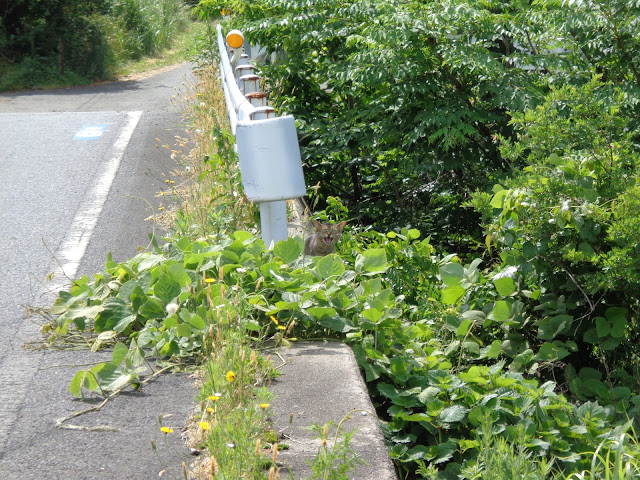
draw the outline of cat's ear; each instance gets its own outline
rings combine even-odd
[[[346,224],[347,222],[345,221],[343,221],[341,222],[336,225],[339,230],[342,231],[342,230]]]
[[[321,221],[320,223],[317,219],[314,219],[312,222],[314,228],[319,229],[322,227]]]

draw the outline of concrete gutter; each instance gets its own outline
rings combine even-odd
[[[342,426],[347,431],[357,431],[352,438],[351,445],[358,461],[354,462],[357,468],[348,475],[351,480],[398,480],[389,457],[377,417],[350,346],[337,342],[296,342],[290,348],[282,347],[272,352],[272,361],[280,372],[279,378],[273,380],[270,389],[276,396],[271,405],[273,421],[277,430],[285,436],[283,442],[290,448],[281,452],[278,457],[284,467],[279,478],[289,478],[289,470],[295,479],[310,478],[311,469],[307,462],[312,462],[321,446],[316,434],[308,429],[313,425],[323,425],[329,421],[333,422],[334,431],[343,418],[351,413],[350,417]]]

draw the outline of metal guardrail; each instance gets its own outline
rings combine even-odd
[[[232,31],[223,40],[222,27],[217,25],[217,39],[220,56],[220,69],[227,108],[232,131],[236,138],[236,147],[240,164],[243,186],[248,200],[260,203],[261,236],[267,246],[272,247],[276,242],[287,239],[287,223],[286,200],[305,196],[306,190],[294,117],[290,115],[276,117],[273,108],[266,105],[265,96],[260,90],[260,77],[254,74],[243,47],[244,41],[242,33],[236,30]]]

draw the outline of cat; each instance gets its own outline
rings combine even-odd
[[[304,255],[313,256],[323,256],[334,253],[336,244],[342,235],[342,231],[347,222],[344,221],[337,224],[327,223],[323,224],[317,220],[313,220],[313,226],[316,233],[310,236],[305,239]]]

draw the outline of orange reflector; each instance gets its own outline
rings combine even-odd
[[[242,47],[244,40],[242,33],[238,30],[231,30],[226,37],[226,41],[230,48],[236,49]]]

